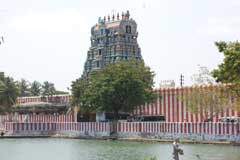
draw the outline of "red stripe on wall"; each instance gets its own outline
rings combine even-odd
[[[171,102],[172,106],[169,107],[172,107],[172,122],[175,122],[175,109],[174,96],[174,90],[172,89],[170,89],[171,98]]]
[[[176,105],[177,113],[177,118],[176,122],[180,122],[181,121],[179,117],[180,117],[179,114],[179,89],[176,90],[176,96],[175,94],[176,99],[175,97],[176,101]]]
[[[180,102],[181,100],[180,104],[181,102],[181,107],[182,121],[180,122],[184,122],[184,104],[183,100],[184,102],[183,95],[183,88],[180,89],[181,93],[180,93],[181,95]]]
[[[171,90],[167,89],[167,94],[168,104],[167,108],[168,106],[168,122],[171,122],[170,117],[171,116],[170,111],[170,91]]]
[[[162,108],[162,90],[160,90],[159,93],[158,97],[159,96],[158,102],[159,100],[159,111],[160,115],[163,115]]]
[[[188,88],[186,88],[186,95],[185,93],[186,99],[186,103],[185,101],[186,107],[185,105],[186,113],[186,122],[189,122],[188,115],[189,117],[188,110]]]

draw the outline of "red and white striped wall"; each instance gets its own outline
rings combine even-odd
[[[74,115],[70,114],[66,115],[62,114],[63,115],[59,115],[41,114],[37,115],[31,114],[27,114],[13,115],[10,114],[6,115],[0,115],[0,127],[2,123],[3,126],[5,122],[29,122],[27,123],[36,122],[75,122],[77,121]]]
[[[17,100],[17,104],[20,104],[34,102],[50,102],[61,103],[59,104],[64,103],[70,103],[71,97],[70,95],[54,95],[52,96],[44,96],[46,97],[39,96],[23,97],[18,97]]]
[[[166,136],[167,137],[171,136],[172,137],[187,137],[196,138],[196,136],[201,137],[209,136],[212,139],[216,140],[222,137],[226,140],[240,142],[240,123],[232,123],[210,122],[195,123],[193,122],[119,122],[117,126],[117,130],[120,135],[124,134],[129,135],[141,135],[148,134],[156,136],[161,135],[162,137]],[[112,123],[108,122],[75,122],[57,123],[53,123],[49,122],[45,123],[40,122],[32,123],[8,122],[4,124],[8,134],[17,135],[31,135],[34,133],[38,135],[43,135],[43,133],[49,134],[54,133],[69,133],[67,134],[76,133],[85,133],[83,134],[92,133],[106,133],[110,134],[113,128]]]
[[[235,111],[230,108],[225,107],[225,112],[219,113],[212,113],[209,111],[204,111],[203,109],[199,109],[199,112],[194,114],[189,111],[188,102],[188,93],[189,93],[195,88],[193,87],[182,87],[180,88],[169,88],[156,90],[158,97],[155,103],[150,104],[146,104],[138,107],[134,110],[133,114],[138,115],[164,115],[166,120],[166,122],[203,122],[209,117],[213,117],[212,123],[213,122],[219,122],[219,118],[223,117],[227,117],[236,116],[240,117],[240,113],[239,111]],[[217,87],[219,86],[214,86]]]
[[[231,135],[240,136],[240,124],[238,123],[231,123],[211,122],[204,122],[200,123],[188,122],[182,122],[184,123],[178,122],[168,122],[170,123],[162,122],[119,122],[118,125],[118,132],[123,133],[150,133],[155,134],[160,133],[179,134],[183,134],[187,135],[191,134],[202,135],[206,134],[209,135],[225,135],[223,136]]]
[[[4,124],[7,131],[12,133],[16,132],[38,131],[67,131],[92,132],[110,132],[111,128],[111,124],[107,122],[45,122],[47,123],[41,122],[28,123],[12,122],[8,122]]]
[[[136,115],[164,115],[166,120],[166,122],[203,122],[209,117],[213,117],[212,123],[213,122],[219,122],[219,118],[224,117],[232,117],[230,116],[240,117],[240,111],[236,111],[226,106],[225,111],[220,113],[211,113],[210,111],[206,111],[202,109],[199,109],[199,112],[194,114],[189,111],[188,100],[188,94],[194,90],[194,87],[181,87],[179,88],[161,88],[157,90],[156,90],[158,97],[155,103],[149,104],[147,104],[137,107],[137,109],[132,112]],[[64,95],[63,96],[39,97],[21,97],[17,99],[18,103],[37,102],[47,101],[51,101],[55,99],[61,102],[68,103],[70,103],[71,97],[72,96],[66,95],[68,96]],[[225,85],[217,85],[213,86],[202,86],[202,89],[207,89],[210,87],[214,87],[223,86]]]

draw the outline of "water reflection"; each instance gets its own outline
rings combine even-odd
[[[172,155],[172,143],[151,143],[137,142],[115,141],[86,140],[72,139],[0,139],[0,154],[1,160],[68,160],[141,160],[145,157],[156,156],[160,160],[167,160],[171,159]],[[239,147],[228,146],[210,145],[197,145],[185,144],[181,146],[184,150],[184,154],[180,159],[187,160],[199,160],[199,158],[202,160],[239,160],[240,154]]]

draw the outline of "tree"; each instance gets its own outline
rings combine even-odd
[[[82,77],[78,79],[77,80],[72,82],[72,86],[71,91],[73,95],[72,100],[73,105],[77,105],[82,107],[81,111],[82,110],[86,111],[85,112],[90,110],[94,111],[95,109],[96,108],[91,108],[91,105],[88,99],[87,95],[88,93],[86,92],[89,92],[88,88],[90,84],[90,83],[86,77]]]
[[[4,81],[4,72],[0,72],[0,80],[3,81]]]
[[[30,84],[27,80],[23,79],[22,79],[18,82],[18,86],[20,93],[20,97],[30,96],[30,90],[29,92],[30,89],[29,88]]]
[[[217,113],[222,112],[228,107],[234,110],[239,110],[240,100],[240,59],[240,42],[232,42],[228,43],[221,41],[219,42],[215,42],[215,44],[218,48],[219,52],[223,52],[225,57],[222,64],[219,65],[217,69],[213,70],[211,73],[214,78],[216,78],[216,81],[224,83],[219,85],[213,85],[214,81],[211,81],[211,77],[205,68],[205,72],[201,72],[196,76],[195,81],[196,82],[194,87],[191,91],[187,93],[187,99],[188,105],[190,112],[195,113],[199,113],[200,110],[205,111],[206,118],[214,118],[206,113],[216,113],[211,115],[213,116]],[[209,78],[203,78],[207,76]],[[210,76],[210,81],[209,79]]]
[[[204,121],[211,119],[219,113],[223,112],[226,107],[227,107],[229,103],[229,99],[228,96],[229,92],[228,88],[224,85],[196,85],[192,88],[187,90],[188,91],[184,93],[185,95],[185,99],[183,99],[187,102],[189,111],[192,113],[196,114],[202,112],[203,112],[202,117]]]
[[[37,82],[39,81],[34,81],[31,85],[30,91],[32,96],[39,96],[41,93],[41,83]]]
[[[9,77],[2,77],[1,75],[0,84],[0,105],[5,107],[9,107],[16,103],[16,100],[19,92],[17,86],[16,82],[11,78]]]
[[[46,81],[45,81],[42,86],[42,95],[45,96],[51,96],[55,94],[56,92],[56,90],[54,84],[50,82]]]
[[[6,88],[4,81],[4,79],[0,79],[0,95],[2,95],[2,94]]]
[[[131,112],[138,106],[146,103],[147,102],[151,102],[155,99],[155,95],[153,91],[153,81],[154,73],[150,69],[150,68],[145,66],[144,62],[139,62],[135,60],[131,60],[127,61],[122,61],[115,63],[107,65],[103,70],[99,71],[93,71],[88,78],[82,77],[73,82],[72,85],[73,103],[79,105],[84,109],[90,111],[97,111],[114,112],[114,119],[117,120],[120,111],[127,112]]]
[[[200,112],[205,112],[205,114],[201,114],[206,117],[201,117],[205,120],[214,118],[207,114],[215,112],[213,113],[221,112],[225,106],[225,100],[220,102],[220,100],[224,100],[215,97],[220,97],[221,94],[222,96],[222,87],[221,89],[215,85],[215,87],[212,85],[216,84],[215,80],[212,76],[207,67],[198,65],[198,72],[194,74],[193,74],[191,78],[194,84],[192,89],[189,89],[187,93],[186,91],[184,96],[185,100],[188,104],[188,108],[190,112],[196,114]]]
[[[215,42],[215,44],[218,48],[219,52],[224,54],[224,58],[223,63],[219,64],[217,69],[216,69],[212,71],[212,75],[216,78],[218,82],[227,83],[228,83],[227,87],[228,91],[229,91],[228,96],[231,100],[230,107],[231,107],[236,110],[240,110],[240,62],[240,44],[238,41],[234,42],[231,42],[227,43],[223,41],[219,41],[221,42]]]
[[[239,41],[226,43],[226,42],[221,41],[219,42],[215,42],[215,44],[218,48],[219,52],[223,53],[224,55],[224,59],[222,64],[218,65],[218,68],[212,71],[212,75],[216,78],[217,82],[228,83],[239,83],[240,81],[240,43],[238,42]]]
[[[0,93],[2,93],[3,92],[5,88],[4,79],[5,79],[4,74],[3,72],[0,72]]]

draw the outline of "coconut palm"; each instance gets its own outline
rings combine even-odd
[[[8,77],[7,77],[3,79],[5,80],[4,81],[0,81],[0,105],[5,107],[9,107],[16,103],[16,101],[19,91],[18,93],[18,89],[16,83],[12,78]]]
[[[31,85],[30,91],[32,96],[39,96],[41,93],[41,85],[38,81],[34,81]]]
[[[21,97],[30,96],[29,85],[30,84],[27,80],[23,79],[20,79],[22,80],[18,82],[18,86],[20,91],[20,95]]]
[[[42,86],[42,95],[45,96],[51,96],[55,94],[56,92],[56,90],[54,84],[50,82],[46,81],[45,81]]]

